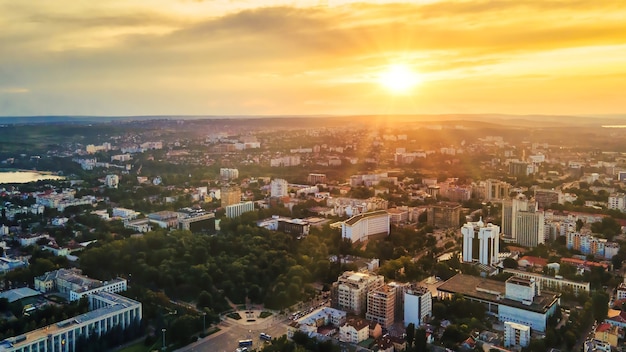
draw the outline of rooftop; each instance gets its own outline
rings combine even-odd
[[[345,224],[349,225],[353,225],[357,223],[359,221],[363,219],[371,217],[381,216],[383,215],[388,216],[388,214],[386,210],[379,210],[377,211],[376,211],[360,214],[352,217],[345,221]]]

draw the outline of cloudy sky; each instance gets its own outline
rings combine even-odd
[[[0,115],[243,115],[433,113],[575,114],[580,115],[625,113],[626,102],[626,2],[622,0],[470,0],[428,0],[407,2],[327,0],[258,1],[250,0],[77,0],[31,1],[0,0]],[[402,65],[420,82],[400,92],[387,88],[379,82],[391,65]]]

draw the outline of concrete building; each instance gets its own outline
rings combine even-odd
[[[368,292],[366,318],[367,320],[379,323],[384,328],[389,328],[395,321],[396,291],[394,287],[385,284],[374,288]]]
[[[112,216],[124,220],[131,220],[137,218],[140,213],[131,209],[121,208],[122,207],[117,207],[112,209]]]
[[[408,208],[404,209],[398,208],[391,208],[386,210],[389,215],[390,219],[390,223],[395,224],[395,225],[407,223],[409,220],[409,212]]]
[[[236,186],[232,186],[228,187],[223,187],[220,193],[221,207],[225,208],[230,205],[237,204],[241,203],[241,189]]]
[[[69,301],[73,301],[78,300],[84,296],[99,292],[107,292],[114,293],[126,291],[127,287],[127,279],[118,278],[110,281],[103,281],[92,279],[86,276],[82,275],[80,270],[76,269],[60,269],[55,271],[49,272],[41,276],[35,277],[34,282],[35,289],[40,292],[44,293],[56,291],[65,295]]]
[[[622,284],[621,282],[617,288],[617,290],[616,299],[619,300],[626,299],[626,283],[622,282]]]
[[[427,287],[415,285],[412,285],[404,291],[404,325],[405,327],[412,323],[417,327],[423,325],[426,319],[432,315],[432,295],[430,291]],[[443,318],[442,316],[437,318]]]
[[[510,322],[527,325],[532,329],[541,332],[545,332],[548,319],[557,311],[560,301],[560,295],[546,291],[541,291],[533,280],[516,277],[509,278],[506,283],[488,279],[460,274],[459,273],[438,287],[439,297],[445,299],[450,298],[459,293],[466,299],[484,304],[489,314],[496,315],[501,322]]]
[[[541,274],[512,269],[504,269],[503,272],[514,274],[515,276],[527,279],[532,279],[538,284],[540,289],[552,290],[558,292],[566,290],[571,291],[577,295],[582,292],[590,292],[590,282],[578,282],[565,279],[559,276],[554,277]]]
[[[460,213],[461,207],[458,203],[446,202],[441,202],[428,208],[427,213],[427,221],[428,225],[439,228],[458,228],[460,225]]]
[[[490,179],[485,182],[485,190],[484,192],[486,201],[499,200],[508,198],[512,188],[511,185],[503,181]]]
[[[270,182],[270,193],[271,197],[285,197],[289,195],[288,188],[288,183],[286,180],[282,179],[275,179]]]
[[[275,215],[270,218],[262,220],[257,221],[257,226],[265,228],[269,230],[282,232],[293,235],[299,237],[308,235],[310,230],[310,224],[308,221],[301,219],[295,219],[282,217]]]
[[[368,339],[369,338],[370,326],[369,322],[363,319],[356,317],[352,317],[347,319],[344,325],[339,328],[339,341],[355,344],[357,344]]]
[[[182,230],[187,230],[195,233],[198,232],[215,232],[215,214],[211,212],[208,212],[202,209],[183,208],[179,210],[178,224],[178,228]]]
[[[608,323],[600,323],[596,328],[594,335],[595,339],[609,344],[613,348],[618,348],[620,338],[623,334],[617,326],[613,326]]]
[[[180,214],[178,212],[168,211],[158,211],[160,212],[152,213],[148,214],[147,216],[151,223],[155,224],[162,228],[166,229],[178,226],[178,218]]]
[[[534,192],[534,197],[537,202],[539,209],[545,209],[552,204],[563,204],[563,197],[561,192],[556,190],[542,189],[536,189]]]
[[[90,312],[85,313],[45,327],[31,331],[19,336],[6,339],[0,342],[0,352],[59,352],[76,351],[77,347],[76,342],[82,337],[87,337],[93,334],[102,335],[114,328],[120,327],[123,331],[132,327],[139,328],[142,318],[142,304],[131,299],[115,294],[107,292],[96,292],[88,295]]]
[[[239,178],[239,173],[238,169],[234,168],[220,168],[220,178],[224,180],[233,180]]]
[[[249,202],[244,202],[227,206],[225,207],[226,215],[229,218],[233,218],[238,217],[242,214],[246,212],[254,211],[254,203],[251,201],[247,201]]]
[[[504,347],[511,347],[516,346],[527,347],[530,342],[530,333],[531,328],[527,325],[510,322],[504,322]]]
[[[313,185],[322,184],[326,184],[327,180],[326,174],[316,173],[310,173],[307,177],[307,183]]]
[[[118,188],[119,182],[119,176],[114,174],[108,174],[110,175],[106,175],[104,183],[109,188]]]
[[[345,324],[347,317],[347,313],[344,311],[327,307],[323,307],[308,314],[301,318],[290,323],[287,329],[287,338],[291,339],[296,331],[300,331],[310,336],[316,337],[318,335],[317,331],[319,327],[331,325],[338,328]]]
[[[460,229],[463,236],[463,256],[462,258],[464,262],[471,262],[477,259],[479,263],[486,265],[495,265],[499,260],[499,238],[500,230],[499,226],[489,223],[485,225],[481,220],[477,222],[468,222]],[[476,251],[474,240],[478,240],[478,251]]]
[[[347,271],[343,273],[333,285],[331,291],[331,300],[333,307],[357,315],[363,314],[367,307],[367,296],[370,291],[384,284],[384,277],[380,275],[368,274],[369,273]]]
[[[531,247],[535,247],[539,244],[545,243],[545,221],[543,211],[538,210],[537,202],[533,200],[519,199],[512,200],[503,202],[502,221],[502,231],[505,241],[519,244],[523,246]]]
[[[619,251],[620,245],[616,242],[609,242],[605,239],[596,237],[590,234],[583,234],[576,232],[569,232],[567,235],[566,247],[569,249],[579,250],[583,255],[592,255],[610,260]]]
[[[386,210],[379,210],[354,216],[342,223],[342,238],[348,239],[353,243],[363,241],[374,235],[389,235],[390,231],[390,217]]]

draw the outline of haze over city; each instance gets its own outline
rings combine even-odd
[[[578,115],[623,114],[622,94],[626,87],[626,36],[625,5],[619,1],[435,1],[394,2],[386,1],[234,1],[148,0],[23,2],[0,0],[0,114],[5,116],[26,115],[259,115],[492,113]]]

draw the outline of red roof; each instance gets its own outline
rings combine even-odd
[[[524,256],[518,260],[518,264],[519,262],[520,261],[525,260],[533,266],[537,266],[541,267],[546,266],[548,262],[547,259],[541,258],[542,257],[528,256]]]
[[[588,267],[591,266],[601,266],[605,268],[606,269],[608,268],[608,264],[604,263],[600,263],[591,261],[584,260],[573,258],[561,258],[561,262],[563,263],[563,262],[576,265],[580,265]]]
[[[609,323],[602,323],[596,328],[596,332],[602,332],[610,330],[611,326]]]

